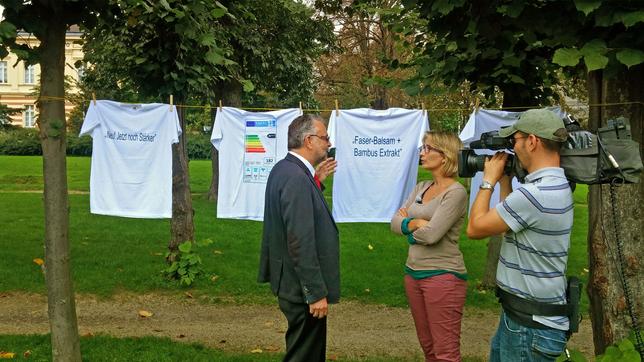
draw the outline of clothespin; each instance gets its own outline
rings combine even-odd
[[[300,100],[299,104],[299,108],[301,112],[302,110],[302,103]]]
[[[96,96],[95,92],[92,92],[92,100],[94,105],[96,106],[97,103]]]
[[[219,103],[218,111],[221,111],[223,108],[223,104],[221,99],[220,98]]]
[[[475,111],[478,111],[479,107],[479,105],[480,101],[478,97],[476,97],[475,100]]]
[[[173,96],[171,93],[170,98],[170,112],[174,111],[173,110]]]
[[[339,103],[337,99],[335,99],[335,106],[336,112],[336,116],[339,116],[340,112],[339,111]]]
[[[425,103],[423,102],[421,102],[421,109],[424,115],[425,113],[426,115]]]

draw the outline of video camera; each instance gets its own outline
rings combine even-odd
[[[628,120],[621,117],[608,121],[606,127],[598,129],[597,135],[582,129],[577,121],[567,115],[563,120],[568,134],[568,139],[564,143],[560,152],[561,158],[561,165],[569,181],[584,184],[604,184],[613,182],[630,183],[638,183],[640,174],[643,168],[640,156],[640,145],[632,139]],[[470,143],[469,149],[462,149],[458,155],[458,171],[459,177],[473,177],[476,173],[484,169],[485,159],[490,155],[478,155],[473,151],[477,149],[498,150],[505,149],[512,150],[512,145],[509,139],[499,136],[499,130],[482,133],[479,140]],[[513,154],[509,154],[504,171],[508,175],[515,175],[522,183],[527,173]]]

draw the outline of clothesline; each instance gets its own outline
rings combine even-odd
[[[626,102],[621,102],[599,103],[588,104],[566,105],[567,108],[605,107],[616,106],[632,105],[636,104],[640,105],[644,105],[644,102],[638,101],[630,101]],[[497,107],[486,107],[483,109],[492,110],[532,109],[542,108],[545,106],[537,105],[532,106]],[[473,108],[426,108],[425,111],[432,112],[447,112],[451,111],[470,112]],[[253,111],[276,111],[288,108],[260,107],[235,107],[239,109]],[[195,108],[199,109],[218,108],[216,105],[192,105],[174,104],[178,108]],[[333,109],[305,108],[300,107],[303,112],[329,112],[341,110],[339,108]],[[41,101],[65,101],[69,99],[62,97],[42,96],[38,98]],[[138,103],[120,102],[124,104],[140,104]],[[92,98],[84,101],[92,102]],[[475,107],[478,109],[484,107]]]

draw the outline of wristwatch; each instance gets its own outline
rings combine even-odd
[[[482,190],[494,190],[494,185],[489,182],[485,180],[484,179],[481,183],[479,188]]]

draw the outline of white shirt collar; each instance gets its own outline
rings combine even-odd
[[[293,151],[288,151],[288,152],[296,157],[301,161],[302,161],[309,171],[314,178],[315,175],[315,171],[314,167],[310,164],[310,162],[303,157],[297,153]]]

